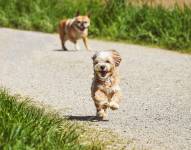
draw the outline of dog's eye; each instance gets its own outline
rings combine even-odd
[[[106,63],[110,63],[109,59],[108,61],[107,59]]]
[[[86,21],[82,22],[85,24],[88,22]]]
[[[77,21],[77,23],[80,23],[80,21]]]

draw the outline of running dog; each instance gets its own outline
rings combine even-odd
[[[105,51],[100,51],[94,54],[93,58],[93,64],[94,76],[91,89],[91,93],[93,101],[94,101],[97,112],[97,117],[102,120],[107,120],[108,112],[107,114],[107,109],[110,108],[113,110],[117,110],[119,107],[119,103],[121,99],[122,96],[121,91],[119,85],[119,73],[118,68],[122,59],[118,52],[115,50],[107,50]]]
[[[87,50],[90,50],[87,43],[88,37],[88,28],[90,25],[90,15],[81,16],[79,13],[78,11],[75,18],[69,19],[61,20],[59,24],[59,33],[63,50],[67,50],[66,46],[65,48],[65,43],[68,39],[69,40],[75,44],[76,48],[76,50],[79,50],[79,48],[77,44],[77,42],[79,39],[83,39],[84,44]]]

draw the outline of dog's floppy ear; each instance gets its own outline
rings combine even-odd
[[[76,17],[80,15],[79,9],[76,13]]]
[[[97,53],[95,53],[92,57],[93,62],[97,56]]]
[[[111,50],[112,54],[112,58],[113,58],[115,62],[115,66],[118,67],[119,66],[122,59],[119,53],[115,50]]]

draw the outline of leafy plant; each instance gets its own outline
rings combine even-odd
[[[176,5],[167,9],[160,5],[155,5],[155,7],[148,6],[146,1],[142,0],[141,5],[137,5],[129,3],[125,0],[72,0],[33,0],[34,1],[28,0],[0,0],[0,24],[1,26],[18,28],[30,30],[36,30],[46,32],[57,32],[58,22],[64,18],[74,17],[77,10],[78,10],[83,14],[90,12],[91,16],[90,36],[94,38],[103,38],[120,41],[121,40],[129,40],[136,43],[142,43],[158,45],[170,49],[181,51],[191,52],[191,8],[185,5],[184,9]]]

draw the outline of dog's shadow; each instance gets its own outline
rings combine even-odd
[[[51,51],[60,52],[77,52],[79,50],[67,50],[59,49],[55,49]]]
[[[65,117],[69,120],[83,121],[97,122],[100,121],[109,121],[107,120],[99,120],[101,119],[95,116],[67,116]]]

